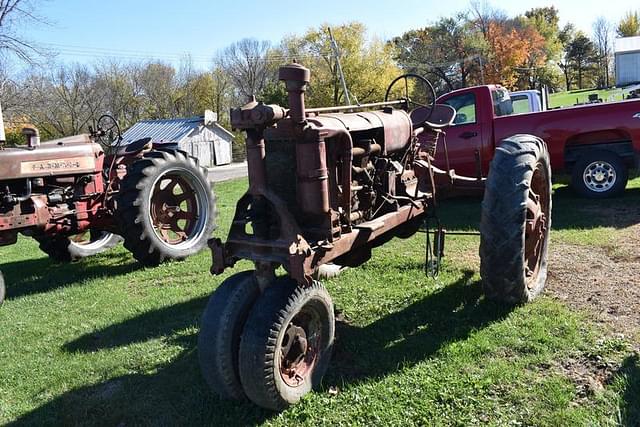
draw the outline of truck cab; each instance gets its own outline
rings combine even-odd
[[[480,178],[486,176],[497,145],[505,137],[516,134],[530,134],[540,137],[547,143],[551,157],[551,166],[555,173],[571,173],[573,188],[581,195],[594,198],[608,197],[621,193],[626,185],[630,169],[637,168],[640,162],[640,100],[629,100],[620,102],[591,104],[560,109],[516,113],[511,95],[507,89],[499,85],[487,85],[466,88],[450,92],[438,98],[437,103],[449,105],[457,110],[453,125],[447,130],[445,139],[436,152],[434,163],[438,168],[455,170],[455,174]]]

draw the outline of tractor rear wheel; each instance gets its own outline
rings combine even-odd
[[[528,135],[516,135],[502,141],[497,149],[490,168],[483,200],[480,229],[481,234],[480,251],[482,284],[487,297],[512,304],[527,302],[536,297],[543,289],[546,281],[549,232],[551,225],[551,177],[549,157],[546,144],[538,138]]]
[[[332,301],[326,289],[317,281],[305,288],[298,286],[290,277],[281,277],[268,287],[254,305],[245,324],[240,343],[239,362],[240,379],[245,393],[249,399],[258,405],[273,410],[281,410],[299,401],[301,397],[319,385],[328,367],[334,341],[335,325],[334,309]]]
[[[252,306],[260,294],[259,288],[253,271],[246,271],[234,275],[226,279],[215,291],[210,298],[201,320],[200,331],[198,338],[198,349],[200,366],[202,374],[210,388],[224,399],[243,399],[245,395],[240,381],[238,365],[238,357],[241,333]]]
[[[132,164],[122,182],[118,196],[115,217],[124,239],[124,245],[138,261],[145,265],[154,266],[171,259],[180,261],[204,248],[215,227],[215,200],[205,170],[199,167],[196,159],[181,151],[175,151],[151,151]]]
[[[101,253],[114,247],[123,239],[120,236],[106,231],[99,231],[93,230],[71,236],[51,235],[34,236],[39,243],[40,249],[44,252],[53,260],[60,263],[65,263],[74,261]]]

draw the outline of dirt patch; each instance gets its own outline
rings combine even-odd
[[[605,386],[609,383],[619,368],[619,363],[603,360],[599,357],[590,358],[583,356],[574,358],[570,358],[560,361],[556,369],[570,379],[576,386],[576,402],[585,399],[604,390]]]
[[[636,336],[640,331],[640,223],[620,231],[620,238],[616,238],[616,245],[611,247],[602,247],[556,243],[551,243],[549,263],[549,277],[547,285],[547,291],[570,306],[590,311],[597,320],[613,326],[614,330],[630,338]]]

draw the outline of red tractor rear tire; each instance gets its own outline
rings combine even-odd
[[[480,251],[481,264],[480,268],[484,292],[487,297],[511,304],[528,302],[542,292],[546,281],[549,232],[551,225],[551,175],[549,157],[546,145],[541,139],[528,135],[516,135],[502,141],[496,151],[487,180],[482,207],[480,230],[481,234]]]
[[[138,261],[147,266],[155,266],[167,260],[181,260],[200,251],[205,247],[215,228],[216,211],[215,206],[215,198],[205,170],[199,167],[197,160],[181,151],[158,151],[147,152],[129,167],[116,199],[115,220],[124,239],[124,245]]]

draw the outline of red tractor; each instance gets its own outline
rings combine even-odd
[[[123,146],[118,124],[110,115],[103,115],[89,133],[40,143],[38,130],[30,126],[23,128],[26,146],[7,147],[4,141],[4,132],[0,130],[0,246],[15,244],[19,233],[38,240],[41,249],[57,262],[67,262],[102,252],[123,240],[126,247],[141,264],[152,266],[170,259],[181,259],[202,250],[215,227],[215,199],[205,170],[199,167],[197,160],[173,145],[152,143],[149,137]],[[0,272],[0,297],[4,296],[4,281]]]
[[[391,83],[384,102],[355,106],[306,109],[304,99],[311,72],[297,63],[280,68],[279,79],[285,82],[288,95],[288,109],[253,101],[231,112],[232,127],[245,130],[250,188],[239,200],[227,240],[213,239],[210,243],[213,257],[212,274],[219,274],[243,258],[252,261],[256,268],[230,276],[214,291],[203,315],[198,345],[201,370],[210,387],[223,398],[248,399],[265,408],[281,410],[294,403],[319,384],[328,367],[334,342],[335,320],[332,299],[318,279],[319,268],[328,263],[355,267],[369,260],[373,249],[395,237],[407,238],[419,230],[428,216],[433,216],[437,190],[445,188],[448,195],[480,186],[486,186],[481,219],[481,274],[486,295],[512,303],[529,301],[543,290],[547,273],[547,251],[551,209],[549,158],[545,142],[535,136],[517,135],[504,139],[494,154],[488,179],[464,177],[431,166],[437,149],[447,149],[442,138],[445,128],[453,122],[456,112],[451,106],[434,104],[435,94],[429,82],[416,75],[404,75]],[[441,257],[445,233],[441,228],[435,234],[435,256]],[[429,138],[417,138],[428,132]]]

